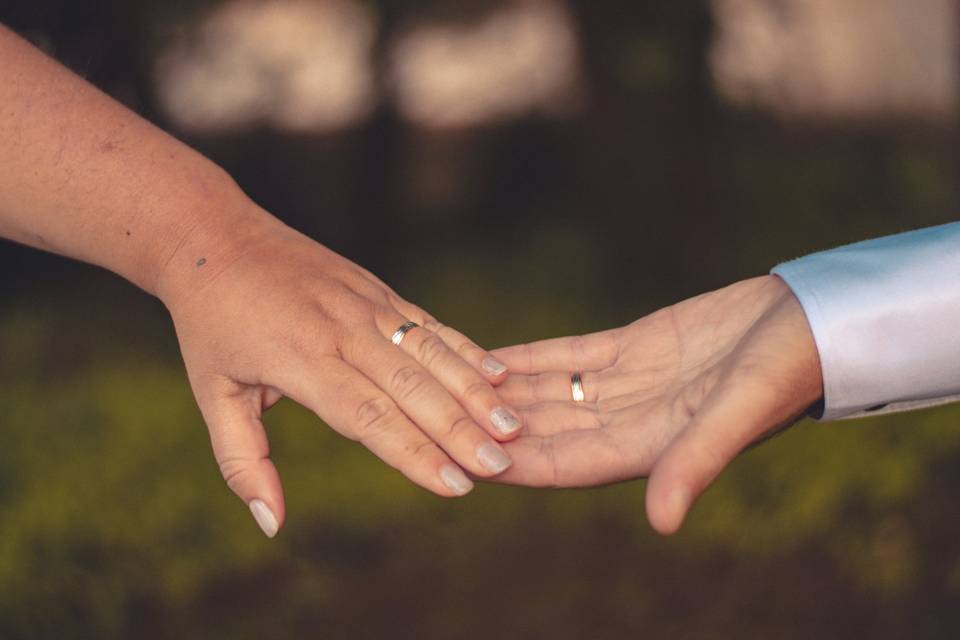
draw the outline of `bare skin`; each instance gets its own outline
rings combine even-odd
[[[248,505],[267,536],[275,535],[285,518],[283,493],[260,414],[284,395],[304,404],[341,433],[360,442],[418,484],[442,496],[464,495],[474,486],[466,474],[490,478],[512,464],[499,442],[515,437],[521,422],[493,388],[505,379],[507,369],[459,333],[438,323],[427,312],[404,300],[372,274],[285,225],[251,201],[221,168],[106,96],[9,31],[0,29],[0,237],[97,264],[118,274],[163,300],[174,320],[190,382],[210,432],[215,457],[229,486]],[[408,319],[424,326],[410,331],[398,347],[389,338]]]
[[[587,335],[555,339],[497,350],[493,353],[511,368],[511,376],[499,389],[502,396],[520,409],[527,426],[522,436],[506,446],[516,464],[496,481],[523,485],[572,487],[598,485],[649,475],[646,503],[649,521],[657,531],[667,534],[677,531],[694,501],[741,450],[796,421],[823,394],[818,352],[801,306],[785,284],[773,275],[749,280],[675,304],[621,328]],[[583,371],[584,403],[571,401],[571,373]]]
[[[535,486],[588,486],[648,475],[647,512],[654,527],[665,534],[677,530],[693,501],[740,450],[799,417],[822,393],[816,348],[798,302],[783,283],[772,276],[751,280],[677,304],[617,330],[502,349],[491,355],[400,296],[367,271],[286,226],[255,204],[212,162],[141,119],[0,26],[0,224],[0,236],[106,267],[160,298],[172,313],[190,381],[210,433],[215,456],[228,485],[248,504],[267,535],[274,535],[286,517],[280,479],[271,460],[261,413],[285,395],[310,408],[341,433],[359,441],[417,483],[443,496],[461,495],[472,488],[470,475]],[[583,371],[586,403],[570,401],[570,372]],[[410,332],[398,348],[388,338],[408,318],[425,326]],[[515,371],[508,381],[498,359]],[[528,427],[511,443],[523,421]],[[521,407],[518,421],[510,404]]]

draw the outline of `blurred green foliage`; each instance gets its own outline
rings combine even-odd
[[[642,481],[592,490],[551,492],[484,486],[463,500],[447,501],[426,494],[286,400],[267,415],[272,447],[288,498],[288,525],[276,540],[267,541],[217,474],[163,308],[105,273],[4,245],[0,265],[13,275],[0,288],[0,638],[400,638],[845,637],[945,637],[960,623],[959,408],[951,407],[847,423],[805,423],[740,457],[698,504],[686,528],[674,539],[657,538],[645,523]],[[577,7],[591,94],[582,114],[551,125],[534,120],[443,137],[408,130],[387,110],[362,130],[317,140],[258,130],[191,141],[228,168],[258,200],[277,214],[376,271],[405,295],[483,343],[492,346],[614,326],[690,295],[765,271],[780,260],[838,243],[948,221],[959,208],[956,130],[909,124],[848,128],[784,125],[757,113],[733,112],[715,101],[701,60],[710,38],[705,3],[609,2]],[[92,3],[91,7],[47,1],[16,6],[0,19],[32,33],[48,30],[52,48],[69,62],[88,61],[90,76],[169,128],[151,101],[147,64],[157,37],[112,39],[104,34],[128,18],[132,33],[168,33],[212,3]],[[425,201],[404,179],[421,160],[454,184],[450,201]],[[412,2],[372,3],[393,21],[415,10]]]

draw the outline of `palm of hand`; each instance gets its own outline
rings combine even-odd
[[[693,500],[741,450],[772,431],[796,421],[822,392],[817,352],[802,309],[785,284],[773,276],[749,280],[681,302],[621,328],[580,337],[564,338],[506,348],[494,353],[511,368],[511,376],[499,389],[506,400],[521,408],[527,429],[508,449],[517,464],[497,481],[538,486],[588,486],[649,475],[647,511],[653,525],[662,532],[675,531]],[[570,375],[582,370],[585,402],[576,403],[571,400]]]

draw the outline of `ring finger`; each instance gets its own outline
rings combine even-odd
[[[497,439],[506,440],[517,435],[523,424],[517,412],[504,403],[489,381],[483,376],[442,337],[439,332],[433,332],[421,327],[415,327],[400,335],[399,344],[400,349],[414,358],[441,383],[478,423]],[[407,321],[402,315],[389,313],[381,325],[388,331],[402,325]],[[465,338],[460,344],[463,351],[470,351],[470,341]],[[455,331],[449,329],[445,332],[449,340],[455,340]]]
[[[536,374],[511,374],[503,384],[498,387],[498,392],[503,399],[515,406],[522,406],[545,402],[573,401],[573,394],[572,373],[555,371]],[[581,373],[581,386],[584,394],[583,403],[597,403],[599,383],[601,374],[588,371]]]

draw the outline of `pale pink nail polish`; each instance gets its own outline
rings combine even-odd
[[[277,534],[279,527],[277,519],[266,503],[259,499],[254,499],[249,504],[250,510],[255,520],[263,532],[268,538],[272,538]]]
[[[514,414],[504,407],[497,407],[491,412],[490,417],[491,421],[500,433],[507,435],[511,434],[521,427],[521,422]]]
[[[484,358],[481,364],[482,367],[488,374],[496,376],[501,374],[507,371],[507,366],[491,356]]]
[[[477,449],[477,457],[481,465],[489,471],[493,473],[498,474],[506,470],[512,463],[512,461],[507,453],[498,445],[491,442],[487,442],[480,445]]]
[[[461,469],[453,465],[443,465],[439,472],[440,477],[445,486],[446,486],[457,495],[461,496],[470,492],[474,486],[473,482],[465,475]]]

